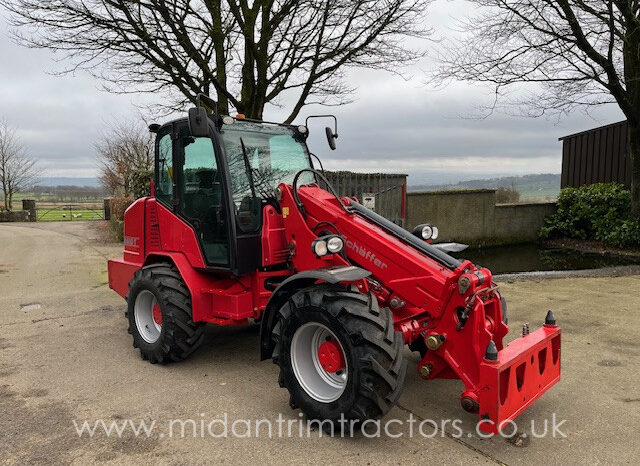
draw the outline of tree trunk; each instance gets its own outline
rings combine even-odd
[[[637,21],[636,14],[630,7],[630,2],[623,2],[623,13],[627,28],[622,42],[624,81],[626,86],[626,93],[622,98],[613,94],[627,118],[628,130],[628,147],[632,170],[631,183],[631,217],[640,220],[640,80],[640,56],[638,52],[640,48],[640,27]],[[613,22],[613,3],[609,3],[609,11]]]
[[[2,175],[1,179],[3,195],[4,207],[5,210],[8,210],[8,201],[7,178],[6,174],[7,168],[6,158],[4,154],[0,154],[0,167]]]
[[[631,190],[631,217],[640,221],[640,124],[633,125],[629,121],[628,131],[629,153],[631,160],[632,169]]]
[[[216,78],[218,82],[223,89],[227,90],[227,74],[226,70],[227,54],[225,50],[225,39],[223,29],[222,18],[221,1],[217,0],[210,3],[210,7],[212,18],[212,35],[214,39],[214,43],[216,67]],[[220,114],[225,115],[229,113],[229,101],[227,96],[222,92],[216,92],[217,96],[217,109]]]
[[[259,119],[253,110],[253,103],[255,95],[255,59],[251,45],[255,43],[254,37],[255,23],[256,18],[253,13],[248,8],[244,8],[244,15],[245,24],[243,32],[245,36],[244,53],[244,61],[242,67],[242,81],[240,97],[240,105],[237,106],[237,110],[248,118]]]

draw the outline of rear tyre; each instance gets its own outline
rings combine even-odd
[[[175,266],[164,263],[148,265],[137,271],[129,284],[129,291],[127,295],[129,327],[128,331],[133,337],[133,347],[139,348],[142,359],[149,360],[152,364],[183,360],[193,353],[200,345],[204,338],[204,323],[194,323],[192,319],[190,294]]]
[[[274,344],[273,361],[280,367],[279,384],[290,392],[290,407],[301,409],[309,419],[323,422],[322,427],[327,428],[325,421],[331,421],[332,429],[340,430],[349,429],[367,419],[376,419],[385,415],[397,401],[402,391],[407,362],[403,359],[403,341],[401,333],[394,331],[392,315],[388,308],[380,309],[374,295],[350,292],[343,288],[316,286],[301,290],[292,296],[278,312],[278,321],[273,330]],[[350,422],[342,425],[343,419]]]

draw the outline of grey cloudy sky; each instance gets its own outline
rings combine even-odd
[[[338,149],[332,153],[319,136],[324,124],[311,125],[310,149],[322,158],[326,169],[344,169],[362,171],[404,172],[412,175],[411,184],[422,182],[435,183],[480,177],[535,173],[560,173],[561,146],[557,139],[566,134],[622,119],[622,113],[614,106],[601,107],[589,116],[577,113],[561,120],[531,119],[497,113],[483,120],[467,118],[491,97],[489,89],[458,83],[440,90],[428,85],[426,71],[432,66],[429,58],[403,71],[403,77],[371,70],[353,70],[349,72],[349,83],[358,87],[352,104],[330,109],[339,119]],[[61,68],[54,54],[48,51],[28,49],[14,44],[9,35],[6,12],[0,9],[0,118],[5,117],[15,127],[31,154],[39,159],[42,176],[95,176],[98,165],[93,144],[106,123],[118,119],[139,120],[139,106],[152,101],[152,96],[113,95],[100,90],[100,83],[83,73],[72,76],[55,76],[50,73]],[[436,0],[427,17],[439,36],[446,36],[454,18],[468,10],[464,2]],[[266,110],[265,119],[277,121],[286,113],[276,108]],[[317,106],[305,109],[298,121],[304,121],[305,115],[328,111]],[[438,49],[436,44],[425,44],[433,53]]]

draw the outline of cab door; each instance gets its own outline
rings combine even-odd
[[[189,134],[187,121],[178,121],[163,127],[158,133],[156,148],[156,198],[192,227],[199,241],[206,264],[217,269],[228,269],[230,265],[229,216],[224,188],[224,171],[218,162],[212,138],[208,137],[193,138]]]
[[[179,155],[182,163],[179,171],[178,194],[179,200],[178,204],[179,212],[184,219],[192,225],[201,243],[204,255],[208,264],[223,266],[229,266],[229,243],[227,210],[223,190],[223,176],[217,161],[212,139],[207,137],[196,138],[189,136],[181,136],[178,141]]]

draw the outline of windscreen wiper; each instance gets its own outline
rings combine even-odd
[[[253,175],[249,159],[247,154],[246,149],[244,142],[241,137],[240,140],[243,156],[245,167],[249,180],[250,187],[252,195],[252,197],[256,198],[256,193],[253,179]]]

